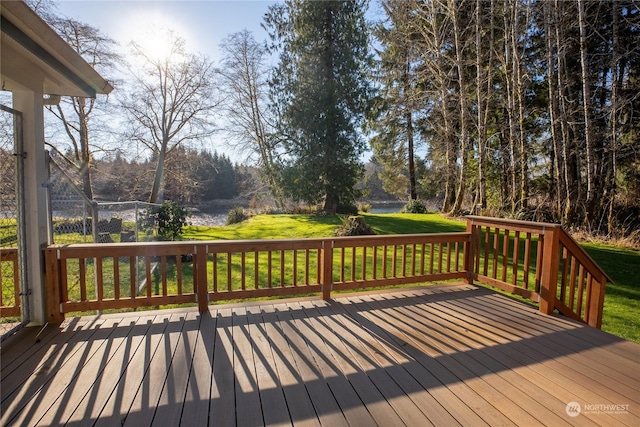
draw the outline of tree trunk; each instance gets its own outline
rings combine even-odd
[[[550,130],[553,149],[552,153],[553,161],[553,165],[550,171],[554,188],[553,200],[554,204],[554,216],[560,220],[562,217],[562,204],[565,197],[563,196],[566,185],[564,181],[564,174],[561,150],[561,133],[558,128],[559,117],[558,108],[558,91],[556,86],[558,81],[554,71],[554,53],[552,31],[552,25],[557,25],[557,17],[553,18],[552,9],[554,5],[550,2],[544,3],[545,21],[546,54],[548,74],[548,106],[550,121]]]
[[[562,219],[562,223],[567,224],[573,224],[575,220],[576,202],[578,197],[577,180],[575,174],[575,163],[570,135],[569,114],[566,98],[566,63],[565,59],[566,45],[566,39],[563,30],[564,21],[563,10],[564,1],[559,0],[555,0],[555,40],[557,52],[556,56],[557,78],[557,84],[559,104],[559,118],[561,133],[562,170],[564,171],[564,177],[563,181],[565,185],[563,201],[564,205]]]
[[[91,154],[89,144],[89,136],[88,123],[89,117],[85,109],[86,107],[86,100],[83,98],[75,98],[77,103],[77,110],[79,121],[81,155],[79,160],[80,172],[83,183],[83,191],[85,195],[89,200],[93,199],[91,171]]]
[[[586,214],[585,218],[590,224],[594,219],[593,205],[595,198],[594,171],[595,173],[593,132],[592,128],[591,99],[591,93],[587,46],[587,36],[584,0],[578,0],[578,16],[580,35],[580,54],[582,74],[583,114],[584,112],[584,133],[586,149],[586,177],[587,183],[586,206]]]
[[[456,199],[451,211],[455,214],[460,213],[466,189],[466,180],[468,157],[468,143],[469,139],[468,130],[467,95],[467,86],[463,61],[462,42],[461,37],[462,35],[458,15],[458,8],[454,0],[449,0],[449,11],[453,23],[454,39],[456,54],[456,66],[458,78],[459,90],[460,126],[459,140],[460,154],[461,159],[460,166],[460,171],[457,186]]]
[[[476,0],[476,23],[475,30],[476,52],[476,91],[477,113],[477,124],[478,134],[477,138],[478,148],[478,190],[477,201],[483,212],[486,208],[486,178],[485,174],[486,156],[486,148],[487,142],[485,121],[484,108],[483,102],[485,97],[482,90],[484,77],[483,69],[484,65],[481,45],[482,41],[481,33],[482,29],[482,0]],[[489,96],[487,92],[486,98],[488,103]],[[473,211],[475,212],[475,205]]]
[[[416,176],[414,154],[414,131],[413,127],[412,114],[410,110],[406,114],[406,124],[407,140],[408,148],[407,146],[408,168],[409,175],[410,193],[410,199],[413,200],[417,199],[417,193]]]
[[[618,2],[614,0],[612,4],[612,50],[611,54],[612,58],[611,74],[613,79],[611,89],[610,137],[610,148],[609,152],[611,165],[607,179],[607,195],[608,202],[607,223],[608,233],[611,234],[615,231],[616,223],[614,212],[617,189],[616,179],[617,175],[618,137],[618,122],[619,94],[623,79],[623,72],[620,68],[619,23],[619,6]]]
[[[508,125],[509,131],[507,140],[508,146],[509,176],[509,204],[512,215],[516,212],[517,208],[518,192],[518,176],[517,167],[518,161],[516,127],[516,120],[514,116],[516,110],[514,97],[515,77],[513,57],[513,49],[511,37],[513,31],[514,23],[512,22],[513,16],[510,9],[511,1],[504,1],[503,5],[504,27],[504,53],[503,62],[505,70],[506,98],[506,109],[508,120]]]
[[[528,28],[529,14],[529,2],[526,7],[527,7],[525,23],[525,30],[521,32],[519,23],[520,17],[519,2],[513,2],[513,20],[511,40],[512,46],[513,69],[515,78],[515,91],[517,103],[518,119],[518,135],[520,164],[519,189],[517,204],[518,209],[527,209],[528,205],[529,191],[529,170],[528,166],[529,150],[525,130],[525,117],[524,86],[522,66],[522,58],[519,51],[518,41]],[[526,47],[522,47],[523,53]]]
[[[166,155],[166,143],[163,143],[158,155],[152,188],[149,198],[149,203],[160,203],[164,200],[161,200],[161,190],[163,182],[164,170],[164,166]]]
[[[405,120],[407,144],[407,162],[409,178],[409,188],[410,200],[417,200],[417,187],[416,182],[415,159],[414,136],[414,128],[412,115],[413,109],[410,69],[411,65],[410,51],[410,47],[406,46],[404,50],[404,67],[402,77],[404,102],[405,106]]]

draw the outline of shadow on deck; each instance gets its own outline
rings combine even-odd
[[[2,346],[2,425],[291,425],[448,425],[627,425],[640,425],[640,346],[566,318],[540,315],[535,308],[473,285],[449,285],[335,296],[333,300],[303,299],[216,306],[201,315],[195,308],[68,319],[61,327],[23,330]]]

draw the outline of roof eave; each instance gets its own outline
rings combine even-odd
[[[113,86],[107,81],[76,52],[46,23],[22,1],[5,1],[0,3],[2,21],[0,25],[2,33],[14,41],[40,60],[43,65],[62,77],[74,86],[79,89],[81,93],[88,97],[94,97],[98,94],[108,94],[113,90]],[[77,95],[77,93],[56,93],[56,95]],[[67,88],[65,92],[71,92]]]

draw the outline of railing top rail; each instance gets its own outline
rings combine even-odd
[[[552,223],[538,222],[518,220],[502,218],[498,218],[481,216],[470,215],[465,217],[474,225],[499,226],[507,226],[510,228],[522,231],[536,231],[544,234],[545,230],[561,228],[561,224]]]
[[[560,241],[579,261],[584,266],[593,274],[593,272],[598,272],[609,283],[615,283],[606,272],[593,259],[582,247],[580,247],[573,237],[563,229],[562,233],[560,235]]]
[[[177,241],[161,241],[118,243],[85,243],[65,245],[50,245],[49,249],[57,249],[72,248],[77,250],[102,248],[117,249],[123,249],[135,247],[142,247],[146,248],[159,247],[193,247],[194,245],[201,246],[205,245],[210,246],[234,246],[279,245],[294,242],[304,245],[316,246],[321,243],[328,240],[339,242],[354,242],[357,244],[362,244],[373,243],[378,240],[393,242],[398,241],[408,242],[435,239],[439,241],[445,240],[458,241],[464,240],[470,233],[464,232],[452,232],[450,233],[433,233],[411,234],[383,235],[359,236],[348,236],[317,238],[281,239],[249,240],[199,240]]]
[[[195,243],[199,244],[203,241],[152,241],[148,242],[140,242],[118,243],[88,243],[66,244],[57,244],[49,245],[47,249],[76,249],[74,250],[85,249],[90,250],[100,248],[125,249],[132,247],[162,247],[166,246],[173,247],[193,247]]]
[[[101,248],[123,249],[135,247],[149,248],[160,247],[183,247],[204,246],[222,246],[227,245],[231,246],[246,245],[261,245],[280,244],[290,242],[305,242],[312,245],[320,243],[328,239],[316,238],[309,238],[307,239],[277,239],[255,240],[196,240],[174,241],[155,241],[139,242],[117,243],[87,243],[63,245],[50,245],[49,249],[62,249],[66,248],[83,249],[87,250]]]

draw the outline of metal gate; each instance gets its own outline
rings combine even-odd
[[[30,320],[26,270],[26,237],[24,179],[24,159],[22,117],[22,113],[4,105],[0,105],[0,289],[0,342],[27,324]]]

